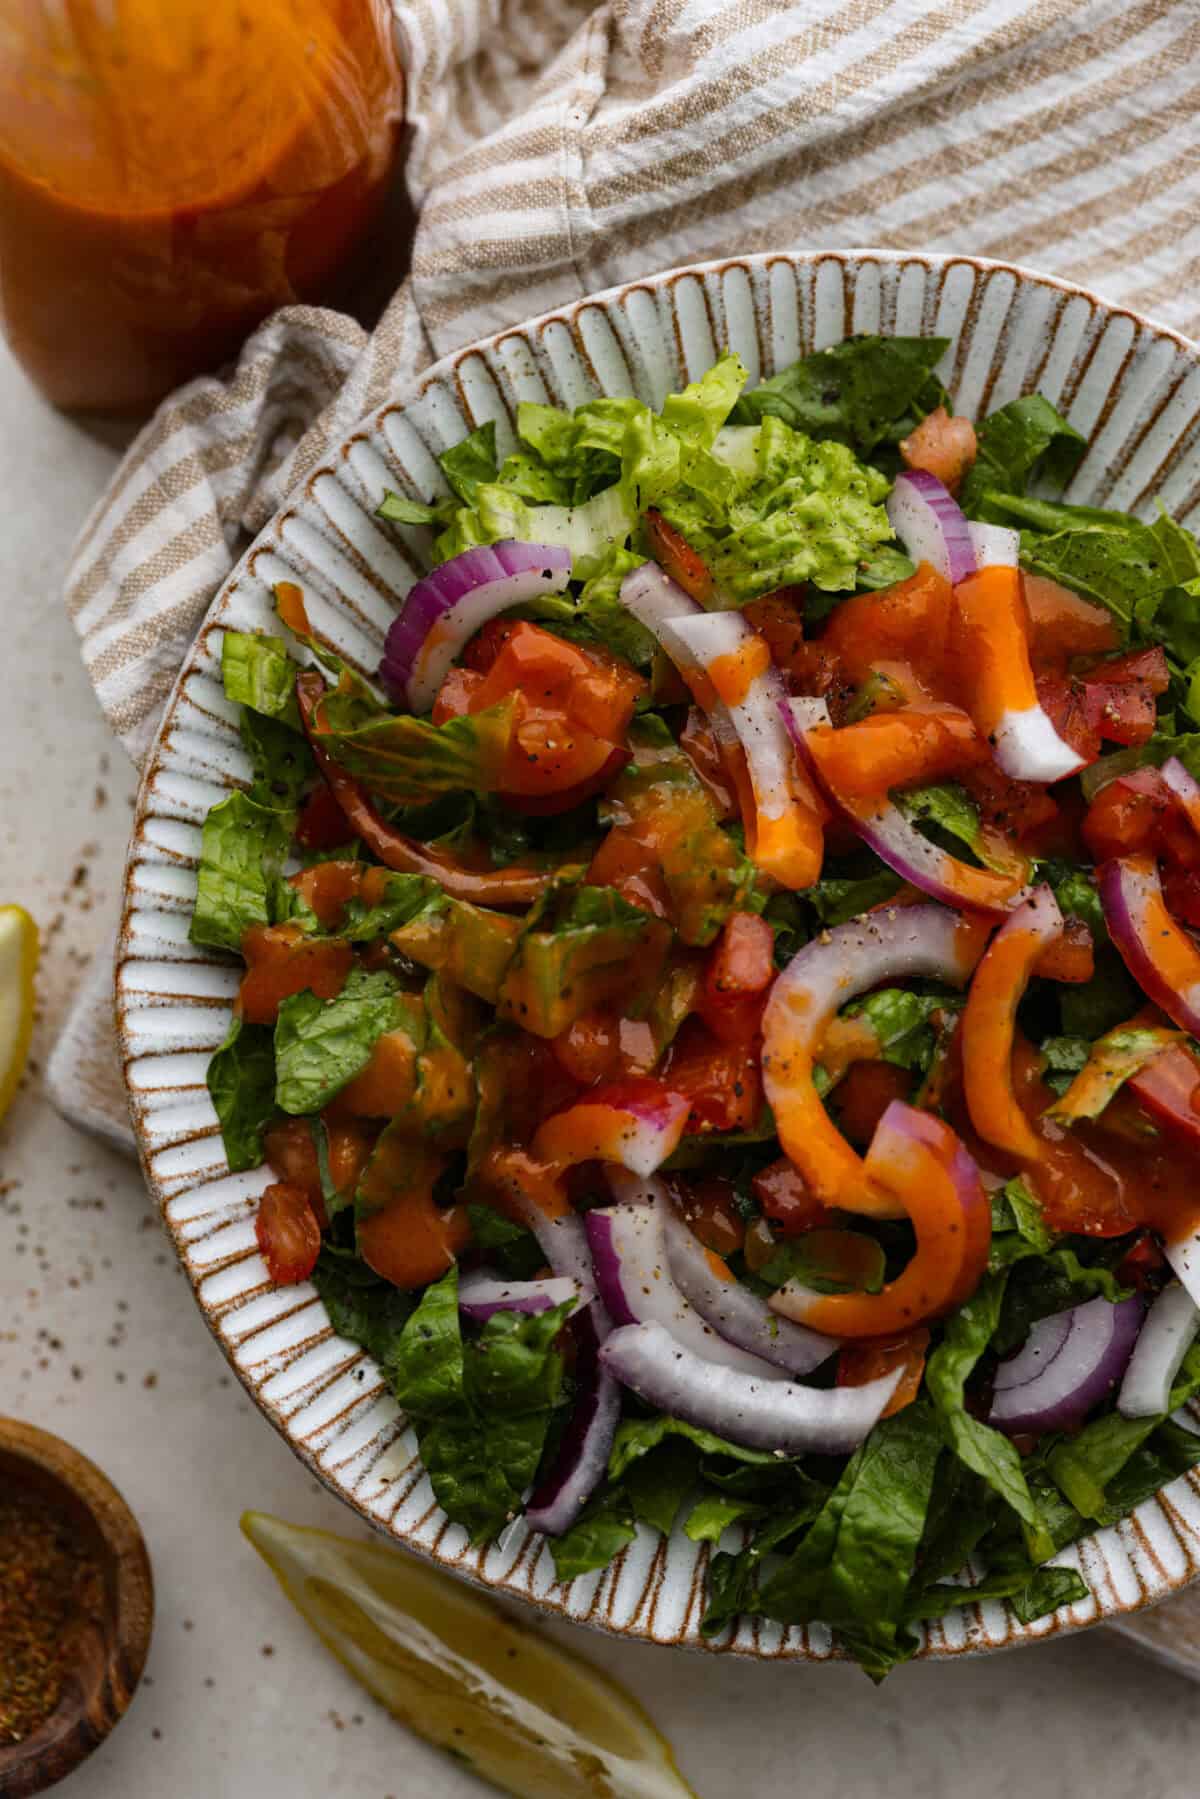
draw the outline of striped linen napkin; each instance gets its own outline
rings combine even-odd
[[[408,75],[409,187],[419,215],[410,274],[370,337],[348,317],[301,305],[281,311],[252,337],[231,374],[196,381],[169,399],[135,442],[77,542],[65,595],[102,708],[131,757],[143,761],[185,650],[240,551],[285,495],[370,408],[397,397],[431,361],[479,337],[618,282],[689,262],[767,249],[862,245],[970,252],[1046,268],[1196,336],[1200,326],[1200,5],[1188,0],[666,0],[393,0],[400,55]],[[111,1021],[111,969],[97,968],[46,1071],[51,1094],[72,1119],[132,1150]],[[1180,1671],[1200,1676],[1200,1596],[1193,1592],[1115,1628]]]

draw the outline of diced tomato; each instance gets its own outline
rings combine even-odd
[[[446,1159],[428,1144],[388,1134],[381,1138],[360,1189],[357,1226],[359,1251],[369,1266],[391,1283],[409,1291],[441,1278],[470,1239],[470,1225],[465,1205],[457,1204],[444,1211],[434,1200],[435,1187]]]
[[[695,1134],[711,1131],[746,1131],[756,1124],[762,1103],[761,1077],[757,1050],[745,1045],[722,1043],[699,1018],[689,1018],[680,1029],[665,1064],[664,1079],[670,1089],[687,1097],[692,1107],[685,1132]]]
[[[1140,1291],[1146,1291],[1148,1287],[1156,1287],[1166,1267],[1166,1260],[1161,1248],[1151,1232],[1143,1230],[1136,1237],[1114,1272],[1118,1284],[1124,1287],[1133,1287]]]
[[[614,826],[601,843],[594,856],[586,877],[588,884],[613,887],[627,901],[659,918],[668,918],[670,914],[669,895],[661,872],[659,849],[652,829],[640,824]]]
[[[281,1001],[306,989],[322,999],[331,999],[340,993],[354,961],[350,945],[335,939],[306,939],[295,924],[250,927],[243,936],[242,949],[248,967],[239,990],[239,1010],[247,1023],[272,1024],[276,1019]]]
[[[802,670],[807,673],[810,667],[806,654],[809,647],[804,640],[803,607],[806,590],[801,586],[790,586],[777,589],[747,604],[742,610],[748,622],[768,643],[775,666],[787,675]]]
[[[582,650],[529,621],[491,621],[469,648],[467,669],[451,669],[436,700],[435,715],[447,716],[484,711],[516,696],[518,713],[507,759],[496,781],[501,793],[537,799],[556,794],[561,806],[575,803],[576,791],[602,774],[615,772],[613,755],[620,747],[635,705],[647,684],[628,664],[602,650]]]
[[[881,660],[905,663],[932,694],[944,690],[947,647],[953,594],[949,584],[929,563],[923,563],[913,576],[882,591],[854,596],[836,606],[820,642],[825,649],[836,654],[847,678],[856,685],[864,683]]]
[[[907,468],[927,471],[944,484],[951,493],[956,493],[966,472],[974,463],[977,452],[977,439],[974,425],[967,417],[949,415],[944,406],[938,406],[927,414],[913,431],[899,444],[901,456]]]
[[[344,813],[326,783],[322,781],[314,790],[304,805],[294,834],[296,843],[303,849],[316,852],[332,849],[348,842],[353,835]]]
[[[711,599],[714,589],[713,577],[703,559],[682,534],[655,508],[648,508],[643,521],[650,554],[663,570],[688,594],[703,605]]]
[[[1146,687],[1154,697],[1159,697],[1168,690],[1170,679],[1165,650],[1161,646],[1155,645],[1096,662],[1081,677],[1085,682],[1119,686],[1137,685]]]
[[[861,1147],[870,1143],[880,1118],[894,1099],[908,1099],[912,1084],[911,1072],[884,1061],[861,1061],[852,1065],[834,1092],[832,1100],[841,1129],[851,1142]]]
[[[1156,698],[1166,690],[1169,678],[1164,653],[1158,646],[1104,661],[1081,673],[1038,675],[1037,694],[1059,733],[1090,762],[1098,756],[1102,739],[1126,745],[1143,744],[1154,732],[1156,721]]]
[[[311,1127],[308,1118],[287,1117],[278,1119],[266,1129],[263,1140],[266,1162],[281,1183],[300,1188],[315,1208],[322,1203],[322,1190],[318,1159]]]
[[[698,707],[691,706],[678,742],[687,756],[713,804],[720,819],[736,816],[739,810],[736,787],[726,767],[714,734],[705,715]]]
[[[1023,583],[1031,630],[1031,657],[1037,670],[1065,674],[1070,663],[1079,656],[1102,654],[1116,648],[1118,639],[1114,621],[1106,609],[1085,599],[1050,579],[1025,573]]]
[[[1026,843],[1036,833],[1057,817],[1057,802],[1041,784],[1010,779],[991,762],[963,770],[958,778],[977,803],[982,822],[1019,843]]]
[[[1085,685],[1089,713],[1102,739],[1129,746],[1145,743],[1154,734],[1157,716],[1154,692],[1145,683],[1129,683],[1119,684],[1090,680]]]
[[[766,920],[751,913],[735,913],[727,920],[709,957],[698,1011],[712,1032],[725,1043],[745,1044],[757,1035],[768,989],[774,978],[774,930]]]
[[[1162,878],[1163,895],[1168,909],[1177,920],[1194,929],[1200,929],[1200,872],[1169,867]]]
[[[862,1386],[902,1368],[903,1374],[882,1415],[891,1416],[913,1402],[919,1391],[924,1372],[926,1355],[930,1341],[930,1331],[922,1325],[900,1336],[845,1343],[839,1352],[837,1371],[837,1386]]]
[[[619,1075],[647,1073],[653,1066],[658,1054],[651,1026],[644,1020],[624,1018],[611,1011],[596,1010],[582,1014],[563,1032],[549,1042],[556,1059],[571,1079],[586,1087]]]
[[[261,1198],[255,1226],[255,1235],[272,1281],[278,1285],[293,1284],[307,1279],[315,1265],[321,1248],[321,1231],[307,1195],[301,1188],[285,1183],[276,1183],[267,1188]]]
[[[746,1238],[746,1224],[738,1208],[736,1192],[732,1182],[723,1177],[714,1175],[689,1181],[680,1196],[680,1210],[693,1232],[705,1246],[719,1256],[725,1257],[742,1248]]]
[[[1038,700],[1049,717],[1057,733],[1088,763],[1096,761],[1101,752],[1101,731],[1095,718],[1089,692],[1080,680],[1064,675],[1037,674],[1035,683]]]
[[[1140,768],[1113,780],[1100,789],[1091,802],[1083,827],[1083,836],[1096,861],[1148,851],[1157,846],[1161,824],[1174,803],[1173,796],[1156,768]]]
[[[451,667],[444,678],[434,702],[431,717],[434,725],[441,725],[451,718],[467,715],[471,710],[471,701],[485,680],[485,674],[469,667],[456,665]]]
[[[1035,966],[1035,975],[1065,984],[1084,984],[1093,978],[1095,971],[1094,945],[1090,929],[1084,920],[1075,916],[1067,916],[1062,936],[1044,949]]]
[[[835,1214],[815,1199],[795,1165],[786,1157],[781,1157],[753,1176],[752,1191],[762,1210],[782,1235],[793,1236],[828,1224]]]

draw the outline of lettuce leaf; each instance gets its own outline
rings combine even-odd
[[[1030,1624],[1065,1605],[1077,1603],[1089,1597],[1089,1589],[1077,1570],[1051,1567],[1026,1567],[989,1575],[972,1586],[934,1584],[926,1588],[906,1608],[906,1621],[913,1622],[938,1618],[963,1605],[974,1605],[987,1600],[1007,1600],[1021,1623]]]
[[[1007,1437],[970,1414],[965,1405],[966,1383],[989,1344],[998,1326],[1008,1277],[1007,1269],[987,1274],[974,1293],[946,1322],[943,1340],[927,1361],[925,1385],[947,1441],[959,1460],[988,1484],[1023,1520],[1033,1522],[1035,1512],[1017,1450]]]
[[[297,666],[290,656],[283,640],[274,636],[225,630],[222,641],[222,677],[225,695],[231,702],[245,706],[269,718],[279,719],[298,732],[301,727],[295,692]]]
[[[813,906],[821,923],[830,926],[847,922],[892,897],[902,885],[901,879],[892,871],[881,867],[878,873],[856,879],[824,878],[802,896]],[[770,901],[766,911],[769,918],[775,901]]]
[[[1065,1499],[1083,1518],[1099,1521],[1110,1518],[1115,1507],[1109,1491],[1119,1494],[1122,1505],[1128,1498],[1128,1489],[1116,1485],[1133,1457],[1173,1414],[1200,1390],[1200,1343],[1190,1346],[1173,1387],[1166,1415],[1128,1420],[1114,1411],[1093,1420],[1075,1435],[1055,1445],[1046,1461],[1047,1472]],[[1200,1461],[1200,1437],[1194,1437],[1196,1459]]]
[[[499,986],[498,1015],[541,1037],[555,1037],[580,1014],[623,994],[661,961],[670,939],[670,927],[625,901],[613,888],[587,886],[550,888],[530,914]]]
[[[438,462],[454,494],[468,506],[473,505],[480,485],[495,482],[497,474],[496,427],[494,419],[488,421],[439,455]]]
[[[925,1072],[931,1059],[938,1035],[930,1021],[934,1014],[961,1004],[957,997],[945,998],[930,994],[920,995],[904,989],[889,988],[879,990],[846,1008],[846,1015],[864,1018],[878,1039],[882,1059],[901,1068]]]
[[[414,525],[431,525],[439,516],[439,507],[414,500],[385,488],[383,499],[376,509],[376,516],[386,521]]]
[[[386,1282],[357,1257],[324,1245],[311,1278],[329,1314],[332,1327],[338,1335],[365,1348],[386,1375],[404,1328],[417,1305],[416,1295]]]
[[[625,1479],[625,1486],[635,1517],[665,1535],[670,1533],[680,1508],[697,1484],[699,1457],[696,1447],[680,1437],[669,1437],[654,1450],[631,1463]]]
[[[452,718],[439,725],[405,714],[387,714],[350,728],[337,728],[328,709],[329,727],[316,733],[318,739],[338,764],[360,780],[379,798],[399,806],[421,805],[437,794],[468,790],[479,794],[498,790],[516,721],[516,707],[510,698],[500,704],[473,715]]]
[[[586,1573],[607,1567],[617,1553],[633,1541],[636,1535],[636,1520],[629,1496],[622,1487],[609,1487],[597,1494],[588,1504],[570,1530],[550,1542],[557,1580],[566,1582]]]
[[[367,1065],[378,1036],[401,1025],[407,1016],[406,997],[398,994],[396,979],[386,970],[368,974],[360,967],[353,968],[339,996],[323,1001],[307,990],[283,1000],[275,1027],[276,1103],[281,1110],[294,1115],[318,1112]]]
[[[504,976],[514,956],[522,928],[520,921],[458,899],[435,887],[423,904],[390,934],[393,946],[405,955],[428,968],[440,971],[471,993],[495,1006],[499,1000]]]
[[[987,504],[995,494],[1024,495],[1027,485],[1038,475],[1057,489],[1064,487],[1086,450],[1086,439],[1062,417],[1048,400],[1036,393],[1015,399],[988,416],[977,428],[977,459],[965,477],[959,503],[969,516],[991,516]]]
[[[779,1460],[772,1452],[756,1450],[731,1443],[703,1428],[663,1414],[644,1419],[626,1419],[618,1427],[610,1457],[608,1470],[610,1480],[619,1481],[638,1460],[671,1439],[680,1439],[695,1446],[703,1456],[728,1459],[734,1462],[764,1467],[776,1466]]]
[[[1183,588],[1186,599],[1185,613],[1195,621],[1200,583],[1200,548],[1192,534],[1163,512],[1151,525],[1130,517],[1122,526],[1081,525],[1022,542],[1022,565],[1032,572],[1049,577],[1106,607],[1127,637],[1135,622],[1143,628],[1151,624],[1169,590]]]
[[[284,718],[275,719],[246,708],[241,715],[240,736],[253,765],[253,780],[248,797],[257,805],[289,815],[296,811],[316,775],[315,762],[306,738],[292,730]]]
[[[262,806],[239,790],[213,806],[204,821],[197,879],[197,894],[188,936],[193,943],[239,951],[245,930],[274,921],[273,895],[280,878],[294,823],[294,814]]]
[[[435,561],[442,562],[468,548],[509,538],[564,546],[571,552],[573,575],[585,580],[602,566],[612,549],[625,545],[635,526],[638,516],[621,483],[615,484],[574,505],[529,505],[514,488],[498,481],[479,485],[470,506],[458,509],[434,544]]]
[[[733,414],[733,423],[753,424],[770,415],[780,419],[794,429],[840,441],[868,454],[884,441],[898,442],[924,413],[942,403],[943,391],[931,372],[950,345],[947,338],[859,336],[808,355],[743,395]]]
[[[390,1357],[387,1370],[393,1393],[416,1426],[421,1455],[440,1506],[480,1544],[492,1538],[519,1510],[523,1494],[537,1472],[552,1417],[563,1398],[563,1360],[554,1344],[572,1303],[532,1316],[501,1312],[489,1319],[474,1342],[463,1341],[458,1310],[458,1270],[454,1265],[440,1281],[427,1288]]]
[[[224,1147],[230,1170],[237,1173],[260,1165],[264,1157],[262,1130],[275,1113],[275,1074],[273,1036],[271,1027],[246,1023],[235,1014],[226,1037],[209,1062],[206,1077],[208,1090],[220,1123]]]

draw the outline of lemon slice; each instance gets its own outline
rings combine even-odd
[[[266,1514],[248,1511],[241,1520],[243,1532],[268,1563],[286,1593],[330,1649],[402,1723],[517,1799],[697,1799],[675,1765],[669,1746],[637,1703],[622,1688],[573,1655],[515,1622],[467,1586],[399,1551],[289,1524]]]
[[[15,1095],[29,1049],[34,1013],[34,980],[38,957],[38,930],[29,914],[19,905],[0,906],[0,1120],[4,1117]]]

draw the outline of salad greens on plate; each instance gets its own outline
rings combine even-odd
[[[657,409],[633,397],[521,407],[507,442],[490,420],[444,451],[438,494],[379,493],[378,512],[429,565],[402,603],[371,681],[312,631],[298,586],[276,588],[277,631],[224,634],[221,669],[252,773],[204,822],[191,939],[245,963],[233,1020],[207,1077],[231,1170],[266,1169],[255,1228],[271,1281],[313,1281],[337,1333],[365,1348],[413,1425],[438,1503],[478,1543],[519,1520],[548,1536],[560,1580],[605,1567],[644,1528],[709,1545],[706,1635],[718,1638],[744,1616],[824,1625],[875,1680],[914,1653],[920,1625],[979,1599],[1005,1600],[1026,1624],[1088,1595],[1064,1550],[1200,1462],[1185,1408],[1200,1386],[1200,546],[1164,509],[1148,520],[1064,498],[1089,445],[1044,395],[1024,395],[977,421],[958,416],[937,374],[945,339],[859,337],[814,353],[753,388],[732,352]]]

